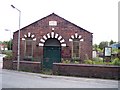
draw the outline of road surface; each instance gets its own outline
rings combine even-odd
[[[2,70],[1,68],[0,73],[0,79],[3,79],[0,82],[1,85],[2,83],[2,88],[118,88],[118,81],[116,80],[112,80],[98,79],[82,78],[72,77],[58,76],[54,76],[39,74],[33,73],[21,72],[9,70]]]
[[[45,77],[45,76],[43,77],[42,75],[22,72],[13,71],[3,70],[2,74],[3,74],[2,80],[2,84],[3,88],[118,88],[118,81],[110,80],[95,79],[81,78],[77,78],[71,77],[70,78],[64,77],[55,77],[57,76],[49,77],[50,76]]]

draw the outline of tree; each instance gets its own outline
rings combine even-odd
[[[116,41],[115,43],[112,39],[109,43],[110,45],[116,43]]]
[[[94,50],[97,50],[98,49],[98,45],[96,44],[94,44],[93,47]]]
[[[102,41],[101,43],[100,41],[99,47],[102,51],[104,48],[104,47],[108,46],[108,42],[106,41]]]
[[[12,50],[12,40],[11,40],[7,42],[7,46],[8,50]]]
[[[0,41],[0,44],[2,44],[2,41]]]
[[[9,41],[3,41],[2,44],[7,45],[8,50],[10,50],[11,49],[12,51],[12,39]]]

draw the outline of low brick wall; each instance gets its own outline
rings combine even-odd
[[[104,65],[93,65],[79,64],[66,64],[58,63],[54,63],[53,66],[53,74],[60,75],[68,75],[73,76],[86,77],[101,78],[116,79],[120,79],[120,66],[116,66]]]
[[[13,63],[12,59],[3,58],[3,67],[1,68],[6,69],[10,69],[11,70],[13,66],[13,65],[12,61]]]
[[[41,62],[27,61],[20,61],[20,70],[22,71],[33,72],[37,73],[41,72]],[[13,70],[16,70],[17,68],[17,61],[13,61]]]

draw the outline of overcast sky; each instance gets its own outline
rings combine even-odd
[[[111,40],[118,41],[118,1],[120,0],[0,0],[0,41],[5,41],[10,39],[10,33],[9,31],[5,31],[5,29],[7,29],[11,30],[12,33],[18,30],[18,16],[19,14],[17,10],[13,9],[10,5],[12,4],[20,10],[21,10],[21,28],[26,26],[33,22],[38,20],[54,12],[55,13],[60,16],[73,23],[93,33],[93,45],[94,43],[98,44],[102,41],[109,41]]]

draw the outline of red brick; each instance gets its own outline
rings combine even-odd
[[[21,37],[20,40],[21,40],[20,47],[20,55],[21,61],[24,57],[24,50],[25,50],[24,48],[25,44],[24,46],[24,41],[22,41],[22,39],[24,36],[24,34],[28,34],[26,33],[30,32],[35,35],[36,39],[36,42],[34,42],[33,57],[35,58],[39,57],[43,57],[43,48],[38,46],[39,43],[41,38],[48,33],[50,33],[52,30],[52,26],[50,26],[48,25],[49,21],[57,21],[57,26],[54,26],[55,30],[53,31],[55,32],[62,36],[65,40],[65,42],[69,48],[71,52],[71,42],[69,42],[69,40],[70,36],[75,34],[76,33],[77,33],[83,37],[84,41],[85,42],[81,42],[80,47],[81,48],[80,51],[80,56],[81,56],[80,58],[82,61],[86,59],[86,55],[85,57],[86,53],[91,60],[92,56],[92,33],[74,24],[55,14],[53,12],[52,14],[37,21],[21,29],[20,36]],[[14,60],[18,59],[17,58],[17,45],[18,35],[18,31],[16,31],[15,33],[14,31],[13,44],[13,52]],[[63,46],[62,49],[63,51]],[[62,58],[64,58],[63,56]],[[70,54],[71,56],[71,53]]]

